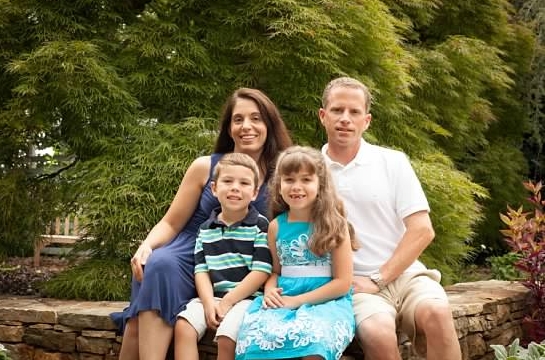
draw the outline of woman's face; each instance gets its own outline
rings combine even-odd
[[[267,127],[255,102],[248,99],[239,98],[236,102],[231,116],[230,131],[230,135],[234,142],[234,152],[240,152],[248,154],[257,160],[261,154],[267,137]]]

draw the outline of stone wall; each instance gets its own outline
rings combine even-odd
[[[8,348],[14,360],[115,360],[120,349],[121,337],[115,335],[115,328],[109,319],[108,314],[126,307],[127,302],[98,302],[66,301],[51,299],[13,298],[5,297],[0,299],[0,342]],[[521,322],[525,310],[528,291],[518,283],[491,280],[471,283],[460,283],[446,288],[448,293],[464,359],[494,359],[490,344],[509,344],[513,339],[522,335]],[[202,359],[210,360],[215,358],[215,346],[207,336],[201,343]],[[410,343],[400,344],[400,350],[405,360],[421,359],[412,351]]]

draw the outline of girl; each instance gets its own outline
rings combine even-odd
[[[352,261],[350,228],[341,202],[337,195],[323,156],[319,151],[309,147],[293,146],[280,154],[270,189],[270,207],[274,220],[269,224],[268,241],[273,261],[273,272],[265,285],[264,296],[256,298],[247,311],[239,332],[236,349],[236,360],[293,358],[314,359],[339,359],[354,336],[355,324],[351,301]]]

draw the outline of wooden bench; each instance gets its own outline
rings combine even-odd
[[[58,217],[46,229],[46,234],[42,235],[35,243],[34,248],[34,253],[33,262],[35,268],[40,266],[41,251],[46,247],[53,244],[66,245],[75,244],[81,237],[79,230],[79,224],[78,217],[69,215],[62,220]]]

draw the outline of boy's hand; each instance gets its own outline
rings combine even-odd
[[[266,288],[264,293],[263,300],[263,308],[275,308],[284,307],[284,304],[282,295],[282,288],[272,287],[270,288]]]
[[[204,308],[205,312],[205,317],[207,326],[209,329],[216,330],[220,323],[217,318],[216,307],[215,303],[210,306],[208,306]]]

